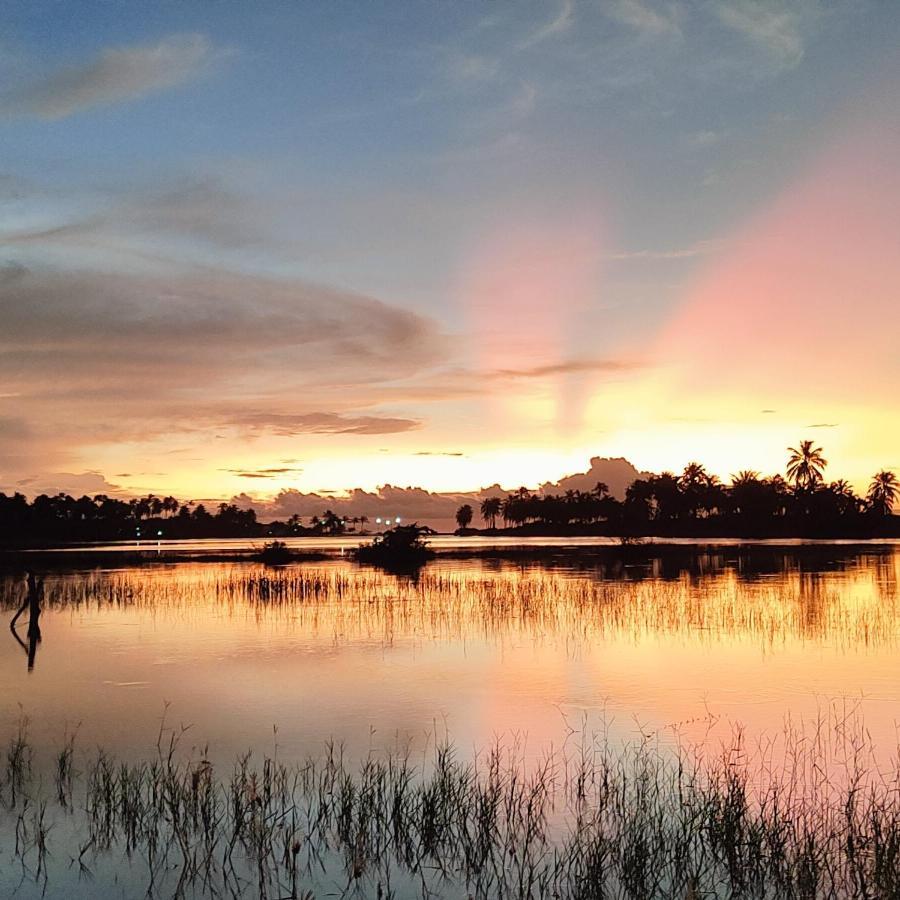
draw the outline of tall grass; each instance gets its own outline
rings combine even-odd
[[[275,898],[350,895],[378,897],[571,898],[888,898],[900,896],[900,770],[875,772],[863,730],[841,718],[820,722],[811,730],[786,730],[780,753],[748,752],[738,732],[732,745],[712,759],[691,749],[670,753],[649,742],[615,747],[601,736],[528,764],[520,748],[496,746],[473,760],[463,759],[450,742],[439,742],[425,755],[404,747],[350,764],[341,747],[330,742],[319,757],[291,765],[276,758],[239,758],[230,773],[219,774],[202,755],[181,755],[176,738],[161,742],[155,759],[126,766],[100,750],[85,759],[83,770],[65,769],[72,788],[63,800],[45,795],[43,785],[21,761],[27,754],[27,735],[13,736],[2,786],[4,852],[40,890],[117,864],[139,869],[140,888],[151,896],[257,897]],[[54,846],[54,828],[59,822],[66,824]]]
[[[710,642],[723,637],[752,637],[770,646],[798,639],[824,641],[843,647],[896,644],[900,630],[900,594],[897,587],[900,553],[888,565],[865,565],[838,573],[781,572],[777,577],[746,578],[734,568],[718,569],[709,575],[630,579],[604,577],[602,570],[587,574],[532,567],[470,565],[462,568],[441,564],[429,568],[415,581],[345,564],[306,564],[275,571],[256,565],[186,564],[182,566],[47,577],[46,603],[49,608],[98,610],[136,607],[199,622],[215,617],[251,617],[281,629],[299,629],[313,636],[390,641],[396,636],[425,634],[446,639],[513,636],[539,640],[558,637],[577,642],[598,640],[612,634],[639,638],[656,633],[690,636],[693,641]],[[0,609],[16,607],[19,587],[8,579],[0,579]]]

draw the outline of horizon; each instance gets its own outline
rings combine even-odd
[[[564,0],[554,3],[386,7],[340,4],[181,4],[139,11],[86,2],[58,6],[40,2],[8,8],[0,111],[5,137],[0,305],[0,491],[239,498],[265,506],[287,491],[325,495],[401,485],[441,494],[474,493],[489,485],[551,484],[583,471],[592,458],[624,458],[641,471],[676,471],[697,458],[724,482],[740,469],[783,472],[787,448],[806,438],[826,447],[830,468],[862,494],[876,470],[899,469],[900,224],[894,206],[898,193],[900,8],[876,4],[675,2],[664,6],[633,0],[597,5]]]
[[[367,522],[376,532],[394,525],[419,524],[450,532],[461,526],[459,514],[468,508],[470,522],[482,522],[493,530],[500,501],[511,502],[522,497],[578,503],[585,497],[613,500],[591,508],[592,521],[622,522],[621,515],[630,516],[632,526],[644,516],[644,527],[657,516],[694,519],[700,510],[704,516],[750,515],[742,527],[762,512],[758,505],[764,495],[752,486],[767,488],[771,499],[780,497],[785,506],[778,515],[810,516],[809,502],[817,495],[826,499],[812,518],[839,527],[838,520],[853,524],[855,515],[875,512],[876,518],[892,514],[899,490],[897,473],[883,469],[873,474],[866,491],[858,491],[835,472],[828,472],[829,464],[821,448],[806,440],[790,451],[783,473],[742,470],[724,480],[694,460],[681,473],[640,471],[626,458],[592,457],[586,471],[569,474],[557,480],[516,486],[488,485],[472,491],[432,492],[418,486],[381,485],[370,491],[359,488],[343,491],[306,492],[287,487],[269,500],[244,493],[230,497],[181,497],[114,493],[84,496],[100,512],[111,499],[139,522],[146,516],[165,522],[177,512],[205,518],[209,508],[218,508],[221,515],[252,511],[255,521],[267,524],[289,521],[299,526],[306,518],[314,525],[322,515],[358,524],[362,533]],[[50,489],[39,494],[44,499],[65,497],[66,504],[81,503],[68,494]],[[671,484],[675,484],[687,505],[671,508]],[[757,507],[752,514],[743,505],[752,498]],[[245,530],[247,522],[237,522],[225,527]],[[52,503],[40,514],[53,520]],[[0,502],[22,497],[21,492],[10,498],[0,491]],[[489,498],[497,501],[495,510],[485,510]],[[121,509],[110,511],[110,523],[120,515]],[[158,503],[158,513],[151,513],[151,501]],[[645,504],[652,496],[655,510]],[[645,487],[630,495],[643,482]]]

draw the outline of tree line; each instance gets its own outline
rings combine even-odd
[[[64,493],[37,496],[30,503],[21,492],[8,496],[0,492],[0,541],[10,544],[107,540],[210,537],[252,536],[262,533],[254,510],[220,502],[211,512],[203,503],[183,503],[172,496],[158,497],[153,495],[125,500],[101,494],[76,498]]]
[[[562,494],[535,493],[523,488],[504,497],[487,497],[481,502],[479,511],[486,526],[494,530],[500,520],[505,528],[547,532],[556,529],[590,528],[602,533],[761,535],[814,534],[859,536],[900,532],[891,513],[900,493],[900,482],[894,472],[883,469],[874,475],[865,496],[858,495],[844,479],[827,482],[824,475],[827,464],[822,448],[803,440],[797,448],[790,448],[785,475],[763,476],[751,469],[736,473],[727,485],[698,462],[689,463],[680,475],[665,472],[633,481],[622,501],[611,496],[607,485],[601,482],[589,491],[570,490]],[[469,529],[474,518],[474,508],[466,503],[457,510],[456,519],[459,529]]]
[[[329,509],[311,517],[306,524],[298,514],[283,521],[260,523],[254,510],[223,502],[209,508],[203,503],[183,502],[172,496],[160,497],[150,494],[144,497],[124,499],[103,495],[74,497],[65,493],[37,495],[31,503],[21,492],[10,495],[0,492],[0,545],[34,545],[58,543],[126,540],[145,541],[217,537],[239,537],[335,535],[364,530],[369,520],[366,516],[341,517]]]

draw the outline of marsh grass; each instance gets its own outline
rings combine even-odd
[[[896,568],[900,555],[887,566],[865,565],[840,573],[783,572],[776,578],[745,578],[735,569],[716,570],[709,575],[630,579],[557,572],[540,567],[432,567],[414,581],[345,564],[291,566],[278,570],[252,565],[187,564],[182,566],[47,577],[46,606],[56,610],[103,610],[136,607],[200,624],[214,617],[250,617],[284,631],[290,629],[346,641],[360,638],[389,642],[408,634],[438,639],[526,637],[532,640],[560,639],[584,644],[613,636],[638,640],[661,633],[709,643],[725,638],[750,637],[769,647],[793,640],[826,641],[838,647],[893,646],[898,640],[900,621]],[[18,596],[16,584],[0,578],[0,608],[13,608]]]
[[[473,759],[464,759],[450,741],[431,743],[429,752],[403,746],[350,763],[341,745],[328,743],[319,757],[291,765],[272,757],[238,759],[230,773],[219,774],[202,753],[181,754],[177,734],[161,739],[154,759],[126,765],[99,750],[87,758],[82,772],[66,766],[67,800],[49,797],[24,760],[30,753],[26,735],[15,735],[1,791],[3,852],[21,868],[21,880],[47,890],[54,878],[93,877],[99,865],[131,867],[148,896],[266,897],[363,896],[367,897],[580,898],[888,898],[900,896],[900,766],[878,772],[864,730],[853,715],[834,710],[810,728],[787,728],[778,740],[749,752],[740,733],[714,758],[699,747],[671,752],[648,740],[621,747],[601,735],[529,761],[520,745],[496,746]],[[58,820],[66,825],[54,846],[52,829]]]

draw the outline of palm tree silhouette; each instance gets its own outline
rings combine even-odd
[[[900,494],[900,482],[894,472],[887,470],[883,470],[875,474],[869,488],[867,498],[873,511],[879,512],[883,515],[888,515],[892,512],[893,506]]]
[[[709,476],[703,465],[697,462],[691,462],[686,466],[680,479],[681,484],[685,487],[695,487],[708,481]]]
[[[499,497],[490,497],[482,501],[480,508],[481,515],[484,520],[489,523],[489,528],[496,529],[496,517],[501,514],[502,502]]]
[[[802,440],[798,448],[788,447],[790,455],[786,471],[789,478],[793,480],[797,488],[812,488],[822,480],[827,461],[824,457],[822,448],[813,446],[813,440]]]
[[[455,517],[458,525],[460,529],[464,529],[468,527],[472,520],[473,512],[471,505],[467,504],[464,504],[457,509]]]

